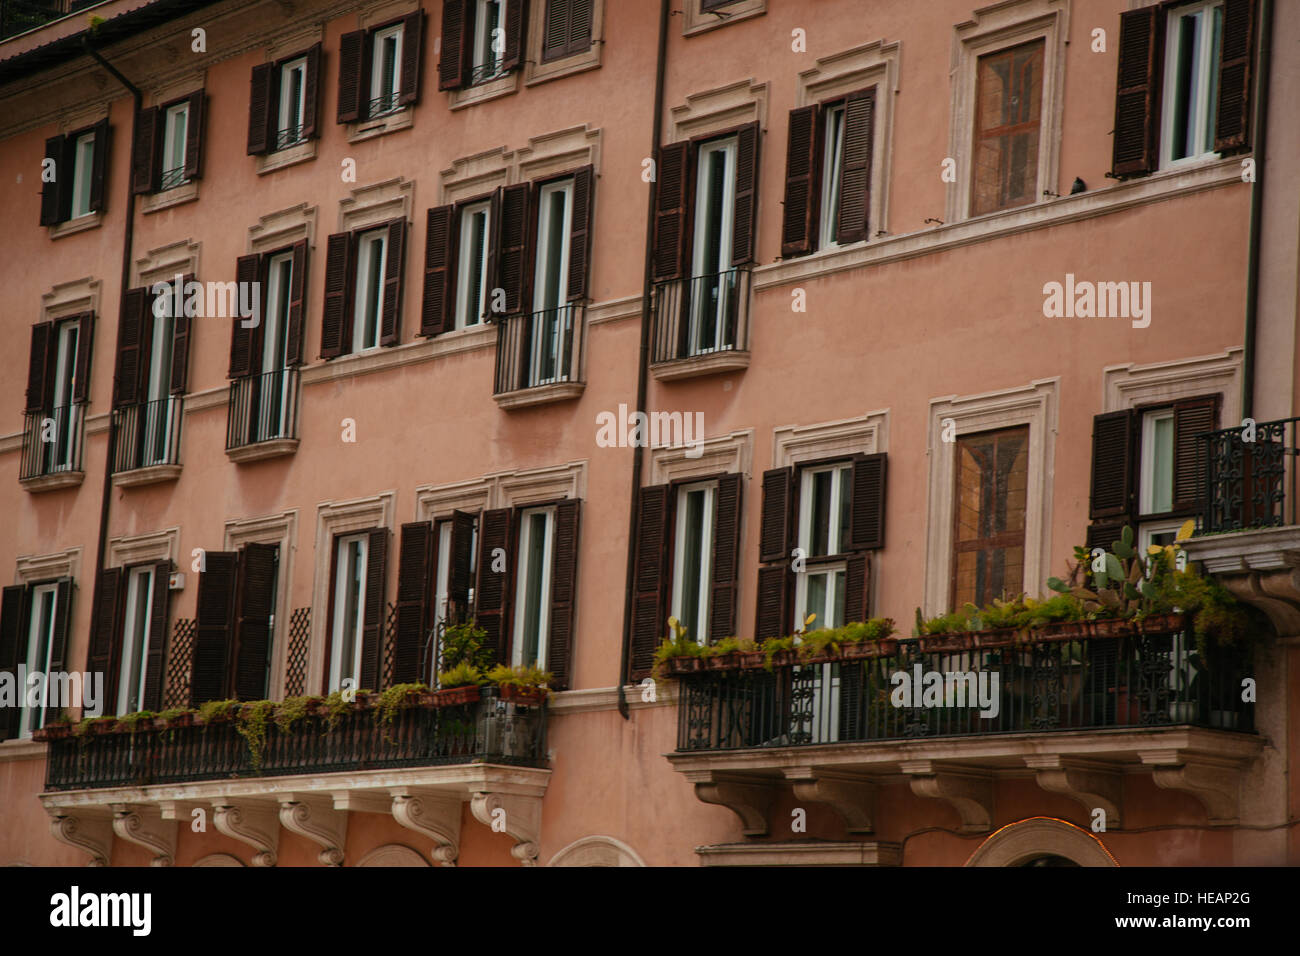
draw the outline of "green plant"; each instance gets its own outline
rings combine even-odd
[[[155,718],[161,721],[170,722],[175,719],[184,715],[197,713],[198,712],[190,708],[171,708],[158,713]]]
[[[260,768],[265,749],[267,731],[276,705],[268,699],[243,704],[236,718],[236,730],[245,740],[249,748],[251,765],[255,770]]]
[[[544,671],[534,666],[513,668],[502,664],[497,664],[485,675],[488,681],[502,687],[509,686],[523,689],[546,688],[554,678],[550,672]]]
[[[415,697],[420,693],[429,691],[427,685],[421,682],[394,685],[381,692],[376,703],[374,717],[376,724],[389,727],[393,724],[399,712],[411,706]]]
[[[352,710],[355,696],[345,696],[345,691],[337,690],[327,696],[323,702],[326,710],[326,731],[333,731],[342,720],[344,716]]]
[[[458,665],[467,664],[482,672],[488,670],[492,665],[494,655],[492,649],[483,645],[488,632],[477,626],[476,619],[467,622],[450,625],[443,632],[441,646],[441,671],[453,671]]]
[[[462,661],[448,670],[442,671],[439,675],[439,686],[444,689],[472,685],[482,685],[488,681],[481,668],[467,661]]]
[[[323,698],[312,696],[296,696],[298,697],[287,698],[278,705],[275,712],[275,722],[281,733],[289,733],[297,723],[306,717],[312,705],[321,702]]]
[[[198,709],[198,720],[202,723],[207,724],[230,715],[240,704],[239,700],[229,699],[225,700],[208,701],[200,705]]]
[[[146,720],[151,720],[156,716],[154,712],[150,711],[138,711],[118,718],[118,722],[126,726],[127,731],[132,734],[136,733],[140,723]]]
[[[110,716],[86,717],[77,722],[73,727],[72,731],[75,736],[83,736],[87,733],[90,726],[94,724],[111,723],[116,723],[117,717],[109,715]]]

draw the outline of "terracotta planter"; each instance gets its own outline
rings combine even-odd
[[[873,653],[875,642],[862,641],[862,642],[847,643],[841,646],[841,658],[846,661],[866,659],[879,655]]]
[[[1118,619],[1102,619],[1090,622],[1090,628],[1091,636],[1095,638],[1115,638],[1131,634],[1133,630],[1131,622]]]
[[[773,654],[772,659],[772,663],[774,667],[781,667],[792,666],[799,663],[798,653],[794,650],[782,650]]]
[[[1185,630],[1187,623],[1187,615],[1179,613],[1169,613],[1171,614],[1155,615],[1149,616],[1138,622],[1141,632],[1145,634],[1170,634]]]
[[[153,730],[156,726],[155,721],[151,718],[146,718],[130,724],[124,721],[118,721],[115,729],[120,733],[144,733]]]
[[[703,660],[697,657],[678,657],[670,659],[667,663],[667,669],[668,673],[673,675],[697,672],[703,669]]]
[[[112,733],[117,729],[117,721],[96,721],[88,726],[88,733],[93,736],[100,736]]]
[[[970,635],[973,647],[979,649],[1003,648],[1011,646],[1015,641],[1018,632],[1014,629],[999,629],[983,632],[976,632]]]
[[[765,653],[761,652],[746,652],[738,655],[739,661],[739,666],[743,669],[755,669],[762,668],[765,663]]]
[[[706,668],[710,670],[725,670],[736,669],[739,661],[739,655],[733,652],[728,654],[713,656],[704,659]]]
[[[546,693],[541,687],[522,687],[507,684],[500,686],[500,699],[507,701],[513,701],[521,704],[538,705],[545,699]]]
[[[36,729],[32,735],[32,739],[38,741],[44,741],[59,740],[67,738],[71,734],[71,730],[70,726],[63,724],[56,724]]]
[[[1059,642],[1082,639],[1088,636],[1087,622],[1072,621],[1049,623],[1033,632],[1035,640],[1047,642]]]
[[[973,646],[974,633],[963,633],[961,634],[933,635],[919,638],[922,652],[937,652],[967,650]]]
[[[436,706],[450,706],[461,705],[476,702],[481,698],[481,688],[476,685],[466,685],[466,686],[450,688],[437,691],[432,695],[435,699]]]
[[[155,721],[155,727],[158,729],[172,729],[185,728],[193,726],[195,722],[196,715],[192,713],[185,713],[168,719],[161,722]]]

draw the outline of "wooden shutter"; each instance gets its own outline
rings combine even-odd
[[[320,79],[322,52],[322,45],[318,42],[305,53],[304,100],[303,123],[301,134],[304,139],[313,139],[319,135],[318,128]]]
[[[465,85],[469,66],[469,45],[471,26],[471,11],[470,0],[444,0],[442,18],[441,55],[439,65],[439,90],[457,89]]]
[[[573,0],[545,0],[545,15],[543,35],[542,58],[543,62],[557,59],[567,54],[569,41],[569,25]]]
[[[1218,99],[1214,149],[1228,155],[1250,149],[1250,118],[1254,72],[1254,55],[1257,24],[1257,0],[1225,0],[1218,77]]]
[[[239,569],[239,557],[236,553],[207,551],[204,555],[204,570],[199,574],[196,604],[196,633],[192,655],[191,706],[197,706],[207,701],[224,699],[230,695],[229,670],[234,639],[235,619],[235,602]]]
[[[1134,447],[1136,439],[1137,421],[1135,413],[1128,409],[1094,416],[1092,442],[1092,471],[1090,501],[1090,518],[1121,518],[1128,521],[1133,512],[1136,475]]]
[[[639,489],[635,542],[633,554],[634,596],[628,680],[638,681],[650,675],[655,651],[668,634],[665,609],[667,583],[669,579],[668,552],[670,533],[671,485],[663,484]]]
[[[249,543],[238,554],[233,655],[233,697],[242,700],[261,700],[269,695],[268,666],[272,637],[272,629],[277,583],[278,545]]]
[[[504,27],[504,46],[502,64],[503,71],[517,68],[523,62],[527,31],[527,17],[529,0],[507,0]]]
[[[123,295],[119,323],[115,363],[114,388],[114,408],[136,404],[141,398],[141,389],[143,337],[147,318],[151,308],[152,297],[147,286],[130,289]]]
[[[785,636],[788,630],[788,599],[790,573],[788,564],[782,563],[759,568],[758,576],[755,631],[754,638],[759,641],[770,637]]]
[[[172,566],[169,560],[155,564],[152,585],[150,623],[145,661],[144,687],[139,709],[146,711],[158,711],[162,709],[162,698],[164,667],[169,618],[170,593],[169,582]]]
[[[185,175],[187,179],[198,180],[202,175],[203,140],[206,106],[206,91],[200,90],[190,94],[186,131]]]
[[[422,54],[421,50],[424,27],[424,14],[422,10],[405,16],[403,22],[402,53],[400,71],[400,90],[397,102],[399,106],[413,104],[419,101],[421,77]]]
[[[1196,435],[1214,431],[1217,426],[1219,399],[1218,394],[1182,400],[1175,403],[1173,420],[1174,434],[1173,487],[1172,504],[1175,511],[1195,512],[1199,510],[1203,502],[1206,476],[1205,443],[1196,439]]]
[[[420,666],[432,617],[430,610],[431,574],[434,567],[433,550],[435,538],[431,524],[427,521],[403,524],[401,530],[397,584],[396,627],[392,651],[394,663],[392,680],[394,684],[413,683],[422,679]]]
[[[106,179],[108,155],[111,143],[111,128],[106,117],[94,125],[93,153],[88,207],[90,211],[104,211],[106,202]]]
[[[78,326],[77,346],[73,389],[71,398],[73,402],[84,402],[88,400],[90,375],[93,351],[94,312],[85,312],[73,317],[70,321],[76,321]]]
[[[883,452],[870,455],[855,455],[853,460],[850,550],[871,550],[884,548],[887,455]]]
[[[572,302],[586,298],[588,294],[588,279],[590,264],[590,247],[592,226],[594,184],[594,168],[589,165],[578,170],[574,176],[570,234],[567,288],[567,299]]]
[[[321,349],[320,358],[331,359],[350,352],[351,332],[353,279],[350,266],[355,257],[356,243],[351,233],[340,233],[329,236],[327,243],[325,289],[322,316]]]
[[[712,560],[709,632],[709,640],[713,642],[736,634],[737,603],[740,554],[743,476],[733,473],[724,475],[718,479]]]
[[[368,532],[368,540],[366,564],[366,586],[363,617],[361,663],[358,689],[379,690],[380,670],[386,614],[386,562],[389,531],[379,527]]]
[[[60,185],[58,201],[58,216],[56,221],[61,222],[70,219],[73,196],[73,188],[75,180],[76,160],[76,143],[78,134],[69,134],[63,140],[63,154],[58,168],[67,171]]]
[[[456,269],[456,252],[459,220],[455,206],[450,204],[429,209],[427,214],[426,249],[420,335],[426,337],[432,337],[454,328],[454,288]]]
[[[763,496],[760,537],[760,561],[766,563],[775,561],[785,563],[790,559],[791,539],[793,530],[791,520],[794,474],[793,469],[788,467],[765,471],[763,475]]]
[[[1085,543],[1089,550],[1098,547],[1111,551],[1115,542],[1120,540],[1123,528],[1132,523],[1127,517],[1123,520],[1114,521],[1112,520],[1095,522],[1089,526],[1086,532]]]
[[[477,563],[476,610],[477,623],[486,633],[485,646],[493,648],[498,662],[509,663],[509,624],[510,586],[512,565],[510,552],[512,543],[513,513],[510,509],[496,509],[483,512],[479,530],[479,551]],[[493,550],[503,549],[505,556],[504,570],[493,571]]]
[[[402,303],[402,282],[404,271],[404,249],[407,223],[404,217],[390,221],[387,225],[387,242],[385,265],[383,303],[380,327],[380,344],[388,347],[400,343],[400,326]]]
[[[304,334],[305,330],[305,301],[307,285],[308,241],[304,239],[295,243],[292,248],[292,271],[287,322],[286,355],[285,361],[287,366],[296,366],[302,364]]]
[[[137,195],[151,193],[157,188],[159,155],[158,138],[162,118],[160,108],[154,106],[142,110],[137,114],[131,162],[131,174],[132,192]]]
[[[72,169],[65,169],[64,152],[64,135],[58,135],[45,140],[45,159],[53,162],[53,180],[42,181],[40,224],[48,226],[56,224],[61,221],[61,211],[60,192],[65,177],[71,181]],[[41,172],[44,174],[44,163]]]
[[[584,52],[592,46],[593,12],[594,0],[569,0],[566,54],[571,55]]]
[[[820,171],[819,107],[815,104],[790,111],[787,147],[787,163],[783,210],[782,243],[782,256],[787,258],[807,254],[813,251],[818,221],[818,203]]]
[[[865,622],[870,614],[870,556],[866,554],[856,554],[849,557],[846,562],[845,586],[846,588],[844,614],[844,623]]]
[[[116,708],[118,656],[122,618],[122,594],[124,582],[124,574],[121,568],[108,568],[102,570],[96,580],[94,601],[86,669],[90,674],[103,673],[106,696],[104,711],[111,714]]]
[[[237,378],[255,374],[260,368],[260,356],[254,355],[253,348],[255,329],[246,326],[239,317],[233,317],[231,324],[232,332],[228,378]],[[260,281],[261,271],[261,257],[257,255],[249,255],[237,258],[236,281],[240,287]]]
[[[191,330],[191,317],[187,315],[182,303],[177,303],[178,307],[174,309],[173,324],[172,362],[169,386],[172,394],[183,395],[188,389],[188,359]],[[182,290],[195,279],[193,273],[182,277]]]
[[[760,137],[760,125],[756,122],[742,127],[737,131],[737,148],[735,194],[733,213],[732,266],[743,266],[754,261],[756,239]]]
[[[363,75],[364,50],[369,38],[365,31],[352,31],[343,34],[340,39],[339,54],[338,94],[336,118],[338,123],[355,122],[365,118],[368,101],[369,77]]]
[[[1163,76],[1165,9],[1162,4],[1121,13],[1113,146],[1112,173],[1118,176],[1144,175],[1158,167],[1159,130]]]
[[[25,651],[26,641],[22,639],[28,631],[26,620],[29,600],[26,586],[4,586],[0,603],[0,673],[6,672],[12,676],[16,684],[21,645]],[[0,706],[0,740],[18,737],[21,706]],[[15,686],[15,693],[20,696],[25,694],[25,687]]]
[[[875,86],[868,89],[849,94],[845,102],[843,147],[840,192],[838,199],[837,243],[844,244],[867,239],[869,235],[870,187],[873,155],[874,127]]]
[[[449,607],[447,613],[448,619],[459,622],[468,619],[469,593],[472,585],[471,568],[473,561],[473,547],[478,515],[458,510],[453,512],[450,545],[448,592]]]
[[[653,235],[653,277],[656,282],[678,279],[683,277],[689,242],[689,212],[694,176],[692,143],[682,142],[660,147],[656,172],[655,217]]]
[[[526,283],[529,242],[529,200],[532,187],[528,182],[499,188],[494,195],[490,223],[492,235],[492,253],[489,272],[495,287],[504,290],[505,308],[506,315],[526,310],[527,291]],[[489,300],[493,297],[490,289]]]
[[[57,580],[49,668],[50,673],[63,672],[67,670],[67,654],[68,640],[72,625],[72,606],[73,578],[65,577]],[[63,707],[49,704],[45,710],[45,718],[47,722],[57,719]]]
[[[56,346],[54,338],[52,322],[36,323],[32,328],[29,361],[29,371],[26,395],[26,412],[39,412],[47,408],[47,399],[52,388],[51,357]]]
[[[550,589],[550,614],[546,669],[554,676],[550,686],[556,690],[565,690],[571,685],[573,629],[576,601],[576,580],[578,561],[580,510],[581,502],[567,498],[556,505]]]
[[[250,88],[249,118],[246,153],[250,155],[265,154],[273,148],[278,108],[278,103],[274,103],[271,95],[272,77],[278,70],[278,64],[266,63],[254,66],[251,73]]]

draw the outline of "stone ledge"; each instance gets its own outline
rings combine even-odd
[[[227,457],[234,463],[247,463],[294,454],[299,446],[299,439],[292,438],[270,440],[232,448],[226,450]]]
[[[180,464],[173,463],[142,467],[114,474],[113,479],[113,485],[120,487],[136,487],[176,480],[181,473],[182,468]]]
[[[748,351],[727,350],[663,362],[651,365],[651,373],[657,381],[675,381],[711,375],[742,371],[750,365],[750,355]]]
[[[1280,637],[1290,639],[1300,636],[1300,526],[1264,528],[1197,537],[1184,542],[1184,547],[1191,559],[1202,563],[1206,571],[1214,575],[1237,598],[1262,610],[1269,618]]]
[[[30,493],[38,493],[78,486],[84,481],[85,471],[63,471],[20,479],[20,483],[24,489]]]
[[[585,383],[577,382],[558,382],[494,395],[494,399],[503,410],[511,410],[539,405],[571,400],[579,398],[585,389]]]

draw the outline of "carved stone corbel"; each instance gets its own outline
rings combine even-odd
[[[260,867],[276,866],[277,859],[279,832],[279,815],[276,808],[254,804],[235,805],[214,801],[214,821],[218,831],[252,847],[255,851],[250,865]]]
[[[175,820],[164,820],[158,808],[123,804],[110,804],[113,813],[112,830],[118,837],[146,848],[154,855],[150,865],[154,867],[166,867],[174,864],[177,841],[177,824]]]
[[[391,792],[391,814],[399,824],[433,841],[434,845],[431,855],[440,865],[450,867],[455,866],[458,854],[462,809],[460,799],[406,788],[394,788]]]
[[[1230,826],[1238,823],[1241,769],[1236,763],[1180,753],[1176,751],[1141,752],[1142,762],[1152,768],[1153,780],[1160,788],[1189,792],[1205,806],[1211,826]]]
[[[786,777],[791,780],[794,795],[799,800],[826,804],[830,806],[843,818],[849,833],[872,833],[877,786],[869,780],[808,768],[792,768],[785,771]]]
[[[524,866],[535,866],[539,850],[540,828],[542,812],[542,796],[480,792],[473,795],[470,806],[475,819],[497,832],[505,832],[517,842],[510,852]]]
[[[1035,777],[1039,786],[1046,791],[1065,795],[1079,802],[1090,816],[1096,808],[1104,809],[1106,830],[1120,829],[1122,822],[1122,774],[1111,766],[1100,762],[1062,757],[1054,754],[1024,756],[1026,765],[1036,771]]]
[[[347,812],[335,810],[331,801],[308,797],[304,794],[284,793],[279,796],[279,822],[287,830],[305,837],[322,847],[317,858],[325,866],[341,866],[343,862],[347,822]]]
[[[945,800],[958,812],[962,822],[960,829],[964,832],[986,832],[991,829],[992,813],[992,781],[988,774],[952,769],[940,769],[928,760],[904,761],[900,766],[902,772],[909,775],[912,792],[919,796]]]
[[[93,867],[106,867],[109,862],[113,837],[113,828],[109,819],[100,817],[75,816],[52,810],[51,817],[51,833],[55,839],[90,854],[91,859],[87,865]]]
[[[729,777],[708,771],[688,772],[684,775],[694,784],[696,797],[702,802],[726,807],[734,812],[740,819],[744,836],[766,836],[769,831],[768,816],[773,797],[773,788],[770,784]]]

